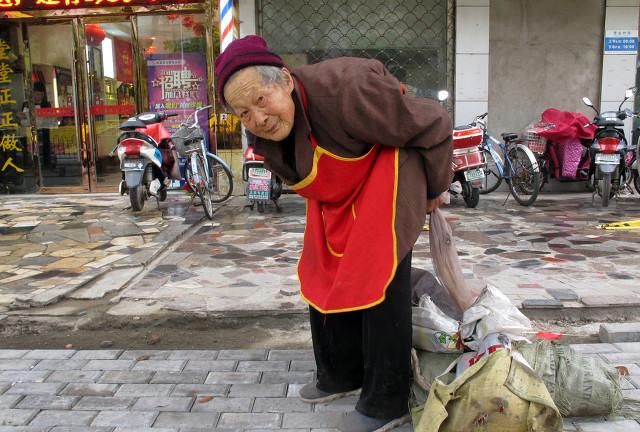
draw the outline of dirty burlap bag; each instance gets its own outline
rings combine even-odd
[[[514,358],[509,351],[502,349],[481,358],[479,362],[471,366],[458,377],[448,383],[449,373],[454,364],[442,375],[434,380],[420,419],[414,432],[427,432],[558,432],[562,432],[562,418],[542,380],[527,366]]]
[[[616,414],[622,409],[623,398],[619,375],[616,369],[594,354],[585,354],[577,352],[567,345],[555,344],[542,339],[531,344],[523,344],[517,348],[546,385],[561,414],[565,416],[592,416]]]

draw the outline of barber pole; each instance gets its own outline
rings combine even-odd
[[[221,41],[220,52],[223,52],[229,44],[239,36],[238,26],[238,22],[234,13],[233,0],[220,0],[219,4],[220,18],[220,29]]]

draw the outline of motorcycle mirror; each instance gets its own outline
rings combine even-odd
[[[447,100],[449,96],[449,92],[446,90],[440,90],[437,94],[437,99],[442,102],[443,101]]]
[[[594,108],[594,107],[591,101],[588,97],[583,97],[582,100],[585,105],[590,107]]]

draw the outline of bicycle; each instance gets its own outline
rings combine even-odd
[[[201,201],[206,215],[209,219],[213,219],[213,204],[223,202],[231,196],[233,189],[233,177],[230,169],[223,159],[207,151],[204,135],[198,121],[198,114],[213,107],[209,105],[198,109],[187,118],[188,122],[193,116],[193,123],[182,123],[178,129],[171,137],[178,153],[186,158],[185,167],[185,181],[194,194],[193,199],[198,196]]]
[[[505,133],[501,134],[504,143],[496,139],[489,134],[486,127],[487,112],[474,119],[472,123],[483,130],[483,139],[481,147],[485,157],[486,164],[484,169],[485,175],[480,191],[481,194],[486,194],[496,190],[504,180],[509,187],[510,193],[520,205],[528,206],[534,203],[539,193],[541,180],[539,167],[534,154],[518,140],[518,135],[514,133]]]

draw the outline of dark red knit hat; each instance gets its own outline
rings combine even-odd
[[[233,73],[245,67],[259,65],[268,65],[281,67],[285,66],[281,57],[269,50],[266,41],[261,37],[254,35],[249,35],[231,42],[225,50],[216,58],[215,63],[216,92],[220,102],[224,105],[225,103],[223,92],[224,86]]]

